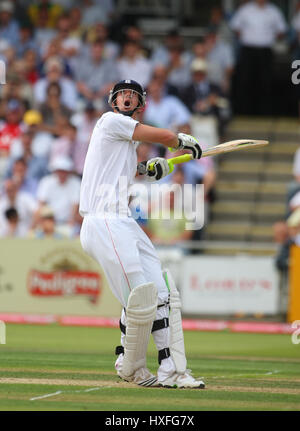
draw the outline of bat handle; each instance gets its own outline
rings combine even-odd
[[[167,159],[169,167],[170,167],[170,174],[174,169],[174,165],[184,163],[189,161],[193,158],[191,154],[185,154],[180,156],[179,156],[168,159]],[[153,170],[154,163],[151,163],[148,168],[150,171]]]
[[[193,158],[191,154],[186,154],[179,156],[169,159],[172,163],[173,164],[179,164],[184,163],[189,161]]]

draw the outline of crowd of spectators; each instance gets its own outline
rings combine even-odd
[[[37,0],[33,1],[3,0],[0,4],[0,60],[6,64],[6,84],[0,86],[0,236],[31,236],[40,238],[44,236],[73,237],[79,235],[81,220],[78,212],[80,180],[91,133],[99,117],[108,110],[108,94],[115,82],[124,79],[135,79],[147,89],[147,102],[142,121],[148,124],[191,133],[191,116],[215,117],[219,135],[223,134],[231,115],[230,98],[233,72],[238,67],[242,113],[245,105],[249,113],[258,106],[262,114],[268,112],[267,98],[270,88],[266,78],[272,64],[272,47],[277,39],[286,33],[287,25],[279,8],[264,0],[255,0],[242,5],[228,20],[220,7],[212,7],[210,20],[206,34],[189,45],[175,29],[153,47],[149,43],[138,26],[132,25],[122,28],[122,42],[116,40],[111,29],[115,27],[117,18],[115,1],[111,0]],[[216,171],[212,160],[206,159],[185,165],[168,180],[180,183],[204,184],[206,203],[210,201],[216,175]],[[157,146],[141,146],[139,151],[142,159],[155,155],[168,156]],[[153,223],[147,227],[152,237],[161,236],[162,227]],[[174,229],[176,239],[189,239],[179,223]],[[294,31],[299,31],[299,12],[293,21]],[[294,37],[295,49],[299,46],[298,37]],[[174,198],[172,194],[168,198],[172,204]]]

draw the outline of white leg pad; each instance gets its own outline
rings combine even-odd
[[[126,309],[126,332],[124,350],[124,356],[121,370],[119,374],[120,376],[129,380],[137,370],[146,366],[146,356],[149,340],[154,319],[155,319],[157,307],[157,290],[153,283],[146,283],[146,284],[138,286],[131,291]]]
[[[165,269],[163,274],[167,284],[170,290],[170,313],[169,317],[170,335],[170,353],[175,365],[177,373],[181,374],[185,373],[187,364],[185,352],[183,329],[182,329],[181,306],[180,296],[169,270]]]

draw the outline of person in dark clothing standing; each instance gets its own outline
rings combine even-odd
[[[273,58],[272,48],[277,38],[281,37],[286,31],[287,27],[283,15],[277,6],[266,0],[254,0],[247,3],[239,8],[231,20],[231,27],[236,33],[241,46],[237,71],[236,85],[237,101],[237,110],[239,114],[250,115],[270,115],[272,112],[272,80]]]

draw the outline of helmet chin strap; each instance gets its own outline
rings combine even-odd
[[[140,106],[138,106],[132,110],[128,111],[124,111],[120,110],[116,105],[115,108],[118,112],[122,114],[122,115],[129,116],[131,117],[139,107]]]

